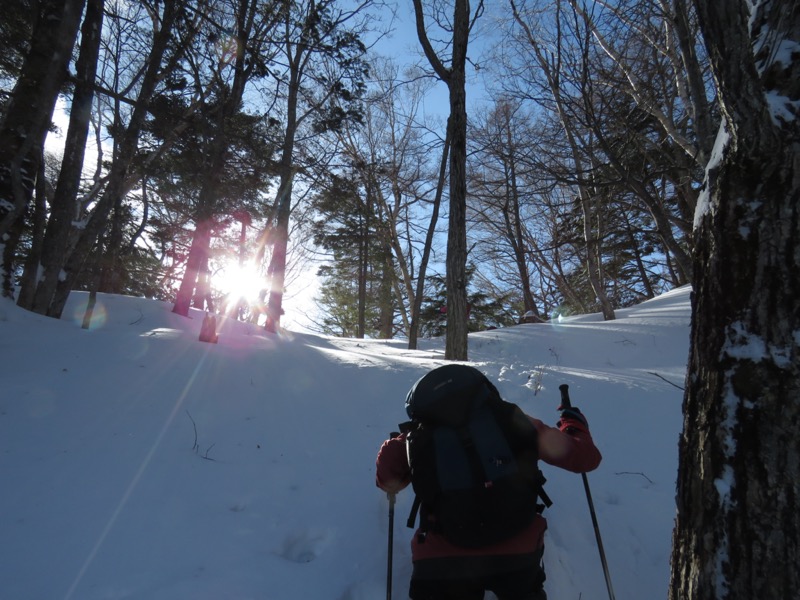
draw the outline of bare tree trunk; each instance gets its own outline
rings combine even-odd
[[[281,157],[279,166],[280,180],[274,205],[274,226],[269,231],[273,248],[268,269],[269,294],[266,306],[266,315],[265,330],[276,334],[280,326],[281,317],[284,313],[283,306],[283,299],[286,275],[290,216],[291,212],[294,174],[294,159],[295,141],[299,124],[298,119],[298,97],[303,80],[304,72],[305,56],[308,49],[305,44],[297,44],[294,53],[288,49],[292,47],[291,41],[286,39],[287,55],[289,62],[289,80],[287,86],[286,123]],[[266,242],[262,242],[258,253],[262,256]]]
[[[18,305],[22,307],[29,307],[33,300],[32,296],[36,287],[36,280],[38,276],[44,237],[47,214],[47,195],[48,189],[45,173],[45,161],[41,160],[37,178],[33,210],[33,227],[31,243],[31,247],[25,260],[18,301]]]
[[[467,259],[466,226],[466,138],[467,121],[464,61],[459,68],[452,68],[453,78],[450,83],[450,115],[448,122],[452,140],[450,170],[450,183],[446,278],[447,286],[447,327],[445,349],[445,360],[468,360],[468,322],[466,265]],[[468,7],[466,0],[457,0],[454,40],[454,62],[457,53],[466,56]],[[467,6],[460,8],[466,13],[459,16],[459,6],[462,4]]]
[[[47,310],[48,315],[60,318],[72,287],[86,259],[100,234],[106,227],[108,215],[118,197],[122,196],[128,184],[128,171],[137,149],[140,131],[145,119],[150,101],[160,79],[165,74],[162,70],[162,60],[172,35],[173,27],[182,7],[180,2],[175,0],[164,4],[164,11],[161,17],[148,60],[137,100],[128,126],[122,135],[114,157],[107,185],[93,212],[74,247],[64,260],[63,267],[64,276],[59,279],[54,295]]]
[[[596,232],[595,217],[603,209],[597,206],[598,200],[585,185],[580,185],[579,200],[583,216],[582,221],[585,246],[587,275],[591,286],[600,305],[604,320],[615,320],[615,312],[607,293],[600,248],[600,233]]]
[[[518,184],[516,147],[511,124],[511,113],[507,104],[502,107],[502,124],[507,155],[505,159],[506,163],[508,192],[509,199],[503,212],[505,224],[506,236],[512,248],[517,270],[519,274],[523,301],[523,315],[532,312],[537,318],[541,319],[541,314],[533,296],[531,288],[531,279],[527,261],[527,255],[524,240],[522,218],[520,208],[520,197]]]
[[[800,44],[800,11],[797,4],[768,0],[757,4],[753,16],[749,0],[695,0],[708,53],[711,58],[724,126],[716,142],[720,160],[707,168],[705,195],[696,215],[696,248],[691,345],[678,478],[678,515],[674,532],[670,594],[671,600],[752,599],[789,600],[797,597],[800,586],[800,445],[797,431],[800,415],[800,313],[797,308],[800,289],[800,130],[791,108],[800,78],[800,59],[778,50]]]
[[[195,297],[195,288],[198,287],[197,296],[202,296],[202,292],[199,288],[198,282],[207,266],[207,262],[211,241],[211,221],[206,219],[198,222],[193,235],[184,275],[181,281],[173,309],[174,313],[183,316],[188,316],[189,310]]]
[[[209,232],[208,238],[209,248],[201,254],[200,265],[196,285],[196,291],[192,300],[192,306],[200,311],[204,310],[212,313],[216,312],[211,289],[209,261],[210,257],[210,241],[211,237]]]
[[[7,234],[25,210],[31,198],[44,142],[59,91],[68,73],[67,68],[75,41],[85,0],[47,0],[40,3],[39,17],[34,27],[30,49],[25,59],[20,76],[12,92],[0,130],[0,250],[5,245]],[[13,297],[12,266],[4,259],[0,274],[3,296]]]
[[[369,270],[369,264],[371,259],[370,252],[370,232],[372,208],[372,194],[370,186],[367,184],[366,195],[367,200],[364,214],[363,229],[359,237],[360,251],[359,255],[358,288],[357,329],[356,337],[362,340],[365,336],[366,328],[367,284]]]
[[[455,0],[454,13],[452,23],[452,54],[450,67],[446,69],[433,49],[426,34],[421,0],[414,0],[417,34],[426,56],[437,75],[449,87],[450,111],[447,127],[450,144],[450,187],[446,274],[447,302],[447,327],[445,347],[445,358],[449,360],[468,360],[468,321],[466,267],[467,256],[466,237],[466,137],[467,124],[465,73],[468,42],[471,25],[470,5],[468,0]],[[476,12],[476,19],[482,12],[484,3],[480,0]]]
[[[629,240],[629,246],[632,250],[635,263],[648,299],[654,298],[656,294],[652,286],[649,275],[645,266],[641,246],[637,243],[632,226],[628,217],[627,210],[622,210],[622,217],[625,223],[625,232]]]
[[[522,27],[540,66],[546,76],[549,88],[555,102],[557,113],[564,130],[571,153],[575,169],[581,180],[586,172],[579,147],[576,131],[569,116],[561,90],[559,64],[552,65],[545,55],[538,40],[520,14],[512,0],[511,4],[515,20]],[[599,250],[600,240],[594,230],[593,222],[595,194],[585,183],[580,183],[578,194],[583,217],[583,230],[586,247],[586,265],[589,282],[606,320],[613,320],[615,316],[614,310],[605,288],[605,282],[602,277],[602,262]],[[582,73],[585,79],[581,84],[586,85],[589,78],[585,62]]]
[[[408,349],[417,349],[420,313],[428,262],[431,254],[434,236],[439,214],[450,147],[449,133],[445,139],[440,166],[440,173],[433,205],[431,217],[421,258],[418,273],[416,291],[411,312],[411,322],[409,330],[409,338]]]
[[[64,258],[69,246],[69,240],[77,214],[77,198],[83,167],[90,124],[91,111],[100,45],[104,0],[89,0],[81,32],[80,54],[76,66],[76,81],[62,163],[52,202],[51,209],[41,251],[41,264],[43,271],[41,279],[29,282],[35,286],[35,290],[23,290],[28,301],[23,305],[20,297],[20,306],[42,314],[46,313],[57,285]]]
[[[266,310],[266,318],[265,329],[275,334],[280,326],[280,321],[284,311],[282,306],[285,283],[289,234],[289,224],[291,209],[293,182],[293,173],[291,167],[294,146],[295,126],[287,127],[286,140],[282,161],[283,167],[275,205],[276,209],[275,227],[270,231],[273,246],[272,253],[268,270],[269,292]]]
[[[107,244],[101,260],[98,261],[99,272],[99,280],[98,291],[105,293],[119,294],[121,290],[120,260],[123,249],[123,230],[122,199],[118,197],[112,212]]]
[[[392,339],[394,334],[394,322],[393,287],[397,279],[395,275],[393,262],[391,258],[392,254],[391,245],[387,243],[383,248],[382,253],[385,258],[383,265],[378,291],[378,316],[379,320],[378,331],[380,339]]]
[[[695,36],[692,31],[689,10],[685,0],[672,0],[673,6],[671,18],[674,32],[678,42],[679,56],[686,76],[688,97],[687,107],[692,118],[696,132],[697,154],[696,160],[699,165],[707,164],[714,142],[713,114],[709,103],[706,97],[706,90],[703,73],[695,47]]]

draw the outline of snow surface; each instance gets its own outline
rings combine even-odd
[[[386,597],[388,498],[374,486],[374,460],[381,441],[405,419],[404,400],[409,387],[429,369],[442,363],[444,340],[423,340],[420,351],[407,351],[403,342],[341,339],[305,334],[272,335],[250,325],[223,321],[218,345],[198,342],[202,314],[184,318],[171,313],[172,304],[130,297],[100,296],[92,329],[80,329],[86,295],[73,293],[62,321],[19,310],[9,299],[0,303],[0,600],[379,600]],[[470,335],[472,363],[490,376],[506,399],[551,424],[557,420],[558,385],[569,383],[573,402],[584,410],[605,461],[588,476],[616,598],[637,600],[667,597],[682,393],[688,350],[690,312],[688,287],[617,313],[618,320],[604,323],[599,315],[569,317],[556,324],[528,324]],[[582,482],[580,476],[543,465],[553,506],[547,510],[546,589],[554,600],[602,600],[608,596]],[[413,496],[409,490],[399,495],[394,522],[393,598],[407,598],[410,530],[404,527]]]

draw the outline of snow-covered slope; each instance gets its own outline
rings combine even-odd
[[[405,419],[403,402],[411,384],[443,358],[443,340],[425,340],[420,351],[409,351],[401,341],[339,339],[303,334],[272,335],[247,324],[223,322],[218,345],[198,342],[201,314],[188,319],[173,315],[169,304],[129,297],[101,296],[95,322],[89,331],[79,328],[86,295],[73,293],[67,315],[60,322],[23,311],[4,299],[0,306],[0,600],[202,600],[380,600],[386,593],[388,500],[374,485],[374,457],[383,439]],[[470,360],[496,382],[504,397],[551,424],[557,419],[558,385],[568,383],[573,402],[585,412],[605,461],[589,478],[616,596],[636,600],[666,597],[683,383],[688,347],[690,290],[683,288],[619,313],[616,321],[604,322],[596,315],[572,317],[557,323],[524,325],[470,335]],[[548,511],[547,588],[551,598],[597,600],[608,598],[581,477],[544,466],[554,504]],[[405,598],[410,567],[406,517],[412,500],[410,490],[399,497],[395,517],[394,598]]]

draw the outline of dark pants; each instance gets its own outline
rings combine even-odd
[[[463,572],[469,575],[465,577],[433,578],[421,578],[412,573],[409,596],[412,600],[483,600],[485,591],[493,591],[499,600],[546,600],[547,596],[543,588],[545,577],[542,561],[542,549],[535,558],[528,563],[524,568],[476,576],[468,569]]]

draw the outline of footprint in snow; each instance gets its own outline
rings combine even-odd
[[[288,560],[300,563],[307,563],[312,561],[319,556],[332,537],[331,531],[322,531],[304,530],[290,535],[284,540],[283,547],[280,555]]]

